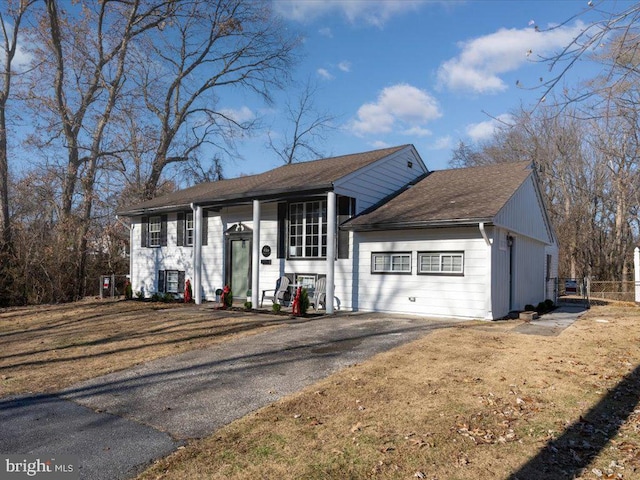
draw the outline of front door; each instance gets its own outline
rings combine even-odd
[[[226,245],[225,266],[226,264],[225,282],[230,286],[234,299],[244,302],[246,300],[248,291],[251,287],[251,279],[252,239],[253,231],[242,223],[232,225],[225,233],[226,241]]]
[[[249,285],[251,249],[251,242],[245,239],[233,239],[230,243],[230,262],[231,266],[230,277],[230,285],[234,298],[241,299],[245,299]]]

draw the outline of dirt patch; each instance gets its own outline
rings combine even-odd
[[[640,478],[640,310],[635,307],[596,307],[556,337],[525,336],[513,331],[518,322],[465,324],[433,334],[341,372],[300,393],[273,404],[218,431],[214,436],[194,442],[153,466],[140,479],[163,478],[292,478],[322,479],[331,478],[522,479],[545,478]]]
[[[20,393],[51,392],[68,386],[76,382],[133,366],[146,361],[212,345],[240,335],[254,334],[267,328],[274,328],[287,322],[289,318],[246,313],[241,311],[229,312],[217,311],[210,307],[180,304],[149,303],[133,301],[97,301],[93,300],[63,305],[19,308],[0,310],[0,397]]]

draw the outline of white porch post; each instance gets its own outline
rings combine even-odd
[[[635,302],[640,304],[640,248],[636,247],[634,250],[634,267],[635,289]]]
[[[334,303],[335,287],[334,283],[335,273],[335,260],[336,238],[336,227],[337,223],[336,208],[336,196],[335,192],[331,191],[327,193],[327,238],[326,269],[326,314],[334,314]]]
[[[193,288],[194,300],[196,304],[202,304],[202,288],[201,284],[202,272],[202,224],[203,218],[201,206],[196,206],[192,205],[194,221],[193,256],[194,254],[193,263],[194,269]]]
[[[253,246],[252,251],[252,271],[251,294],[252,307],[257,309],[258,305],[260,259],[260,204],[259,200],[253,200],[253,237],[252,242]]]

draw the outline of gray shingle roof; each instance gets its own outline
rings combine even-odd
[[[438,225],[442,224],[491,221],[532,172],[529,162],[515,162],[475,167],[434,171],[417,183],[393,198],[363,213],[345,224],[343,228],[358,230],[377,230]]]
[[[340,156],[313,161],[296,163],[279,167],[261,174],[201,184],[146,201],[123,209],[118,213],[123,216],[136,215],[148,210],[168,209],[188,206],[192,203],[218,203],[266,198],[276,195],[317,190],[330,190],[334,182],[355,171],[403,149],[409,145],[403,145],[367,152]]]

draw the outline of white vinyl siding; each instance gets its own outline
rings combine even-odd
[[[535,184],[534,177],[530,176],[516,191],[510,200],[504,206],[495,218],[495,224],[508,228],[511,232],[519,235],[523,235],[547,244],[552,244],[554,241],[552,232],[548,223],[544,215],[544,208],[539,194]]]
[[[413,181],[427,172],[426,167],[413,147],[408,147],[395,153],[346,176],[334,183],[334,190],[337,194],[351,197],[356,199],[356,213],[360,213],[364,210]]]
[[[380,232],[358,232],[355,243],[358,248],[357,256],[360,260],[360,266],[356,280],[353,307],[358,310],[448,317],[471,318],[485,318],[488,292],[486,286],[487,265],[490,260],[490,253],[477,228],[448,228],[424,230],[415,230]],[[464,252],[463,274],[417,275],[417,269],[411,274],[398,275],[374,274],[367,264],[372,254],[390,251],[399,244],[400,234],[403,253],[410,253],[412,263],[418,262],[418,252]]]

